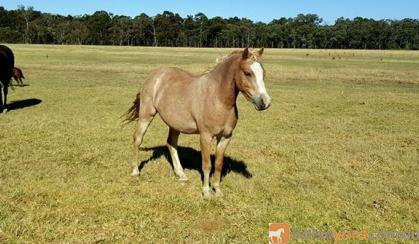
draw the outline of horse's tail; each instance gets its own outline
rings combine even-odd
[[[133,104],[126,113],[125,115],[126,117],[124,121],[127,124],[134,121],[139,118],[140,106],[140,93],[137,93],[136,98],[133,103]]]

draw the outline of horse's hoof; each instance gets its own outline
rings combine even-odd
[[[179,176],[178,175],[178,180],[181,182],[188,182],[189,181],[186,175],[184,174]]]
[[[217,197],[221,197],[220,198],[224,196],[224,195],[221,190],[216,190],[215,192],[215,196]]]
[[[131,176],[135,177],[139,176],[140,172],[139,173],[138,167],[135,167],[132,172],[131,175]]]
[[[204,199],[209,199],[211,197],[210,190],[208,189],[204,189],[202,193]]]

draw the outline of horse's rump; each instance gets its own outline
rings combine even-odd
[[[9,82],[12,76],[12,71],[14,67],[14,56],[12,50],[6,46],[2,45],[0,45],[0,80],[5,84],[3,85],[8,85]]]

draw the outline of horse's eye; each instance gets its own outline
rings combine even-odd
[[[244,73],[247,77],[251,77],[251,73],[249,72],[244,72]]]

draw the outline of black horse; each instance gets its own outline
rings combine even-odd
[[[11,49],[6,46],[2,45],[0,45],[0,113],[2,113],[6,108],[8,91],[8,87],[12,76],[13,75],[14,61],[14,55]]]

